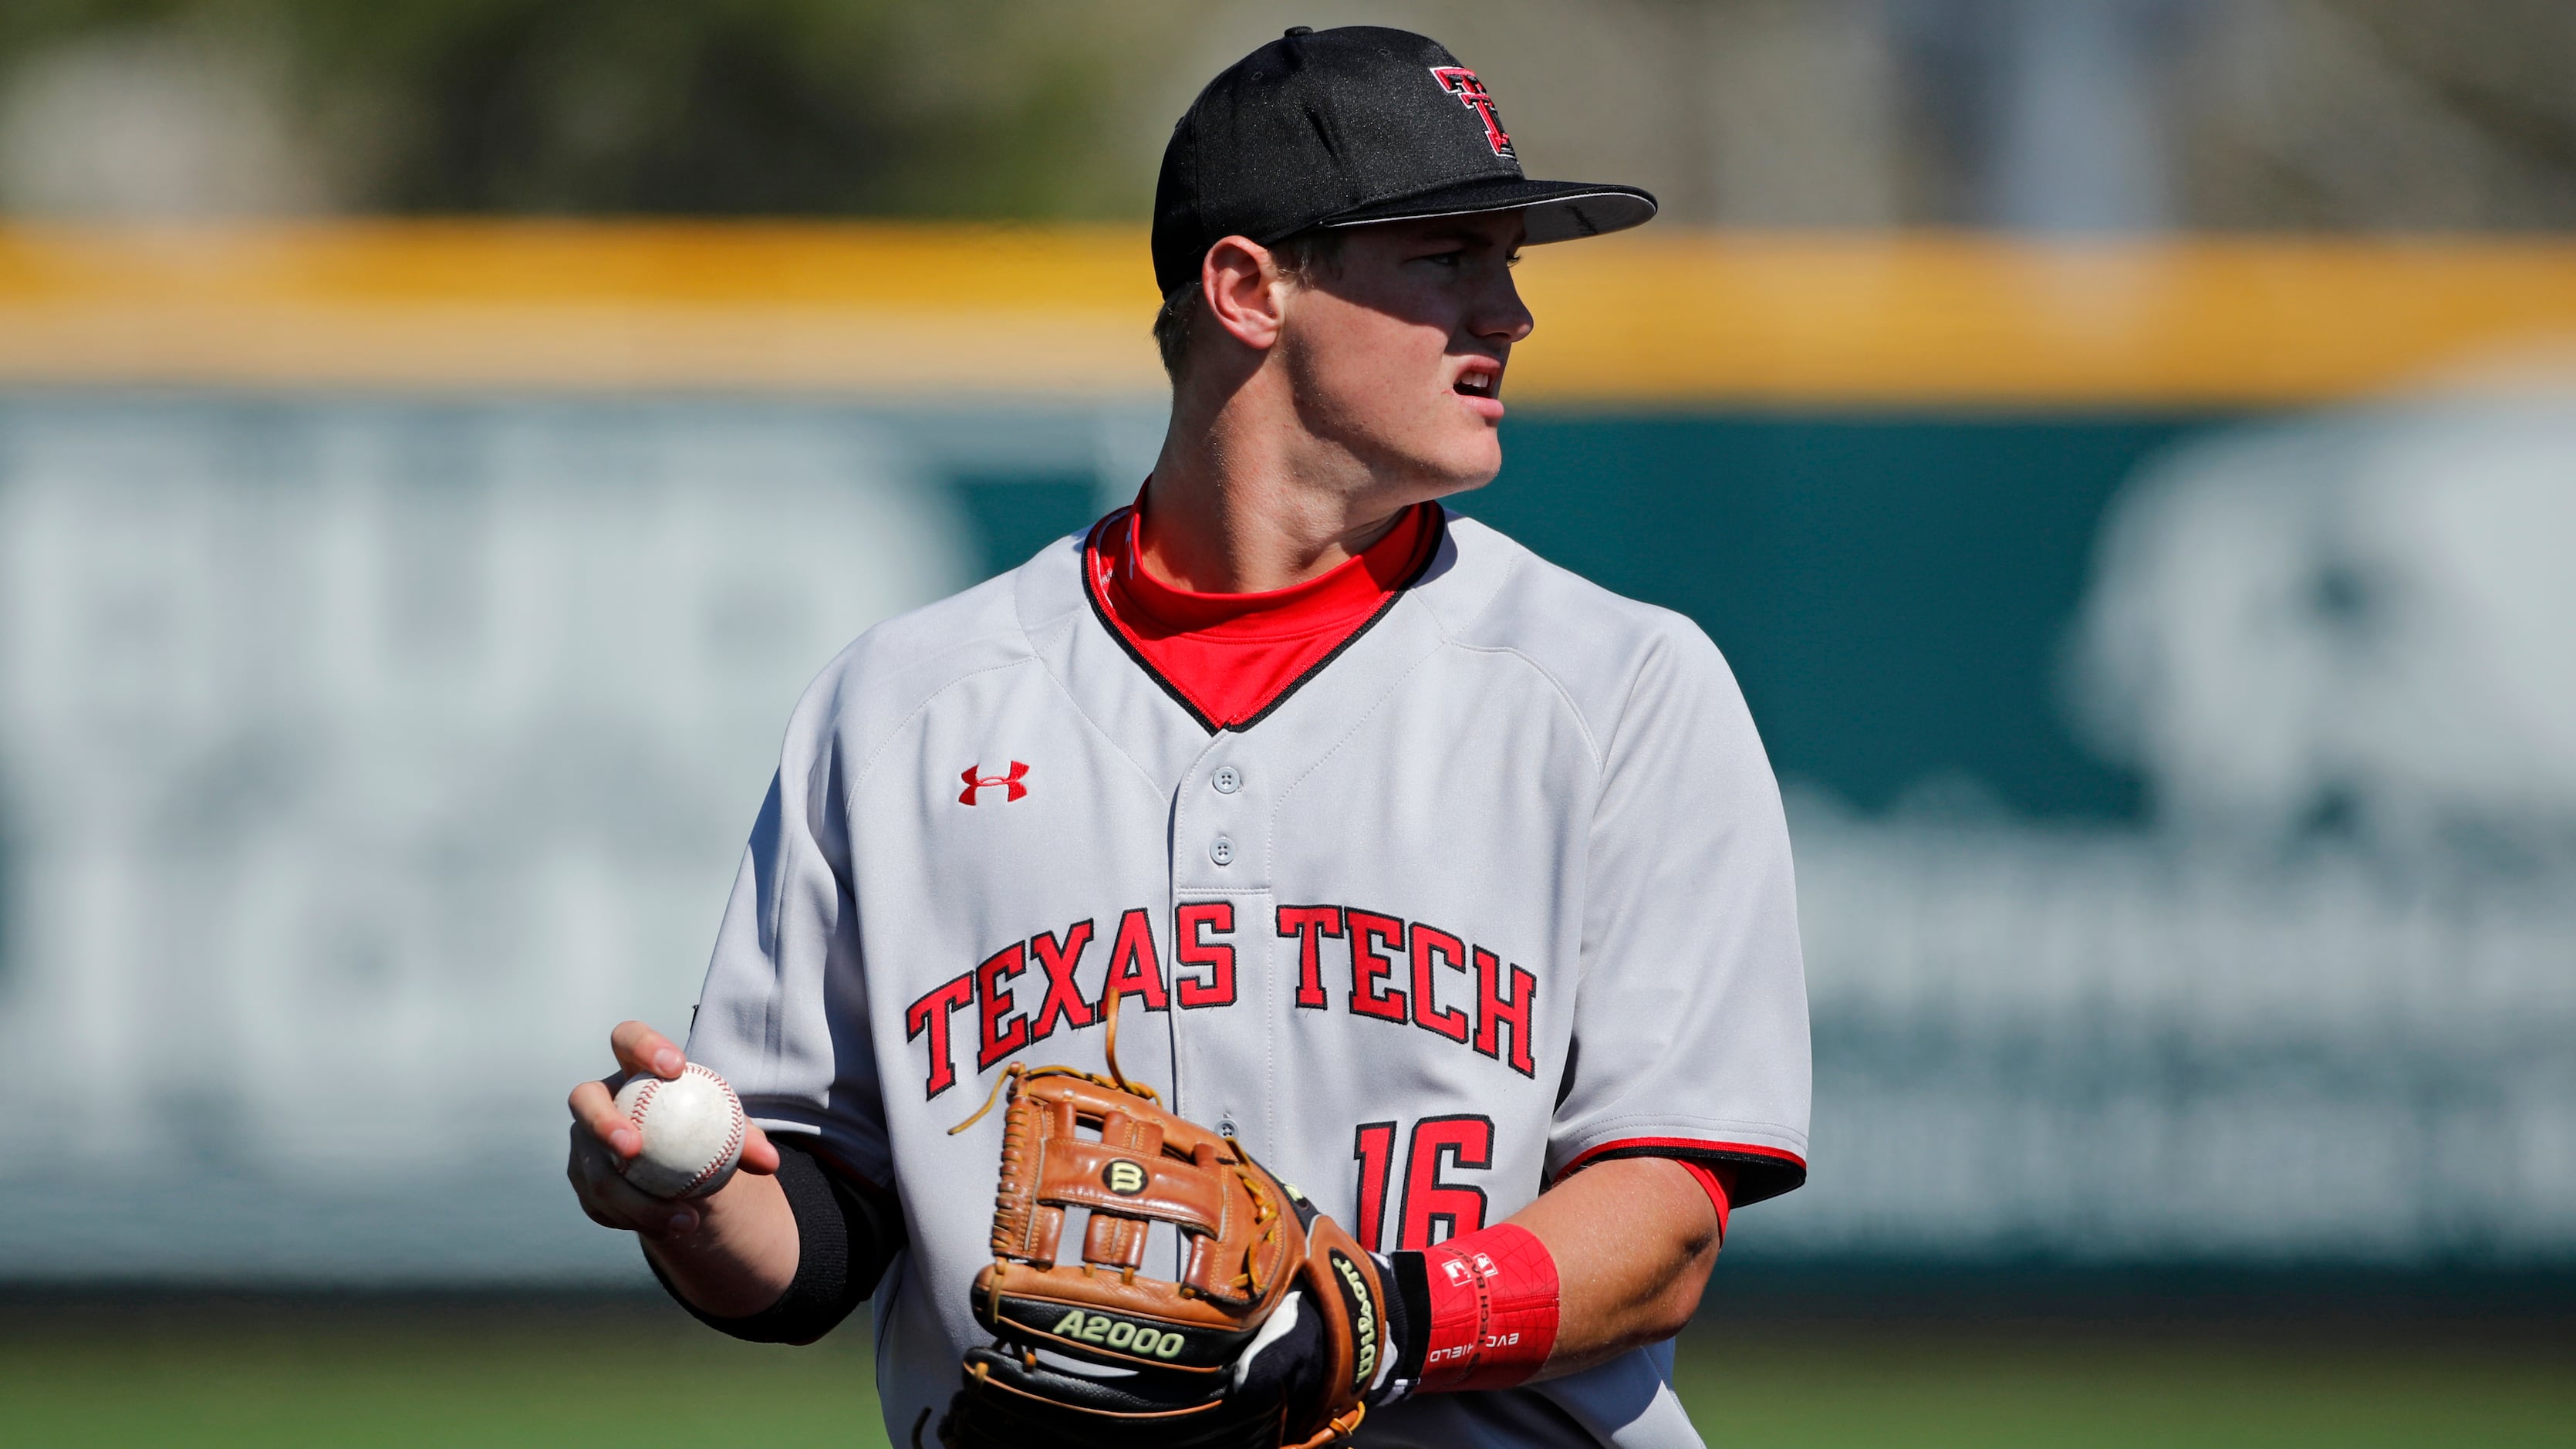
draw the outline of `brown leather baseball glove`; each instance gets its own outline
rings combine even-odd
[[[1010,1068],[991,1264],[977,1273],[972,1308],[995,1342],[966,1354],[964,1384],[938,1429],[949,1449],[1196,1446],[1254,1449],[1331,1444],[1354,1429],[1388,1356],[1390,1291],[1373,1256],[1228,1138],[1178,1117],[1115,1071],[1107,1078],[1060,1067]]]

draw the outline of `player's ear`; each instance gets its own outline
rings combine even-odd
[[[1277,262],[1269,250],[1241,236],[1227,236],[1210,247],[1202,262],[1202,289],[1217,325],[1246,347],[1265,351],[1277,341],[1281,323],[1281,300],[1284,286]]]

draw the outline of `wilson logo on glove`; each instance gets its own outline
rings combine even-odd
[[[1355,1262],[1345,1253],[1334,1249],[1327,1255],[1344,1294],[1353,1348],[1353,1383],[1355,1392],[1364,1392],[1375,1378],[1379,1351],[1379,1321],[1369,1282]]]

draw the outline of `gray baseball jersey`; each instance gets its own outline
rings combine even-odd
[[[1784,1191],[1804,1178],[1810,1050],[1790,857],[1776,786],[1736,684],[1712,643],[1684,617],[1615,596],[1454,515],[1421,578],[1249,728],[1208,731],[1120,643],[1085,593],[1080,539],[1067,539],[1006,576],[868,631],[825,670],[798,707],[721,930],[687,1053],[727,1076],[768,1131],[817,1136],[824,1151],[900,1196],[911,1240],[875,1298],[881,1396],[895,1441],[955,1390],[962,1351],[989,1338],[969,1317],[967,1288],[988,1250],[1001,1114],[951,1137],[1011,1060],[1103,1069],[1103,997],[1118,982],[1122,1066],[1195,1121],[1225,1126],[1373,1249],[1414,1248],[1506,1218],[1575,1166],[1608,1155],[1689,1155],[1733,1166],[1741,1203]],[[1669,1345],[1520,1390],[1421,1396],[1367,1420],[1367,1445],[1698,1445],[1669,1385]]]

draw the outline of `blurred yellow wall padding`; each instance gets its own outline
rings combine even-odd
[[[104,229],[40,227],[0,228],[0,380],[408,389],[688,390],[733,392],[1133,394],[1163,385],[1146,330],[1156,300],[1139,238],[1124,230],[722,225],[368,222],[238,228]]]
[[[1018,228],[881,224],[423,223],[373,222],[142,229],[31,225],[0,228],[0,381],[25,384],[1103,397],[1153,393],[1163,385],[1145,330],[1155,304],[1141,230],[1110,227]],[[2250,238],[2043,244],[1961,235],[1694,233],[1675,229],[1532,250],[1520,274],[1541,329],[1513,364],[1507,397],[1588,405],[2215,405],[2299,402],[2350,395],[2502,357],[2576,347],[2576,242]]]

